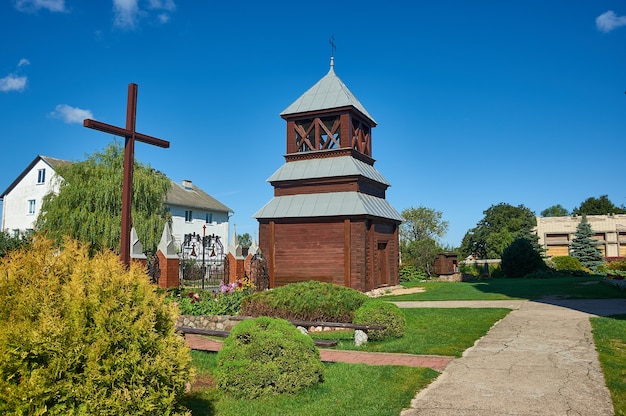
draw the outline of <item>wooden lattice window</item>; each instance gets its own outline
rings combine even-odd
[[[550,245],[551,244],[557,244],[555,245],[566,243],[564,244],[568,244],[569,238],[569,234],[546,234],[545,236],[545,240],[546,244]]]
[[[364,123],[357,119],[352,119],[352,147],[360,152],[365,154],[371,157],[371,131],[370,126]]]
[[[297,152],[304,152],[318,150],[325,150],[341,148],[340,127],[340,118],[336,116],[334,117],[317,117],[313,119],[309,119],[295,122],[295,139]]]

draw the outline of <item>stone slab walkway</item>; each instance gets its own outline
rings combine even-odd
[[[411,404],[411,408],[403,411],[400,416],[493,416],[497,415],[534,416],[562,415],[573,416],[608,416],[614,414],[609,392],[606,386],[591,333],[590,316],[603,316],[626,312],[626,299],[613,300],[576,300],[445,302],[396,302],[401,307],[508,307],[514,309],[460,358],[452,361],[432,384],[417,394]]]

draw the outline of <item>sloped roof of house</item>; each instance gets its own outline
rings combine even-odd
[[[222,212],[235,212],[196,186],[190,183],[186,186],[173,181],[172,183],[165,200],[165,204],[215,211]]]
[[[376,182],[389,186],[390,184],[380,172],[371,165],[361,161],[351,156],[340,156],[336,157],[309,159],[294,161],[283,164],[280,168],[267,179],[268,182],[320,178],[350,176],[362,176],[370,179]]]
[[[186,189],[181,185],[171,180],[171,185],[166,198],[165,203],[167,204],[220,212],[235,212],[193,184],[190,189]],[[72,164],[73,162],[46,156],[38,155],[22,172],[0,196],[0,200],[6,195],[29,173],[38,161],[42,160],[55,170],[62,166],[66,166]]]
[[[0,193],[0,199],[2,199],[25,177],[27,173],[31,171],[34,166],[41,160],[42,160],[46,163],[52,168],[56,171],[59,167],[68,165],[73,162],[41,155],[37,155],[34,159],[21,173],[9,186],[1,195]]]
[[[268,218],[289,218],[343,216],[349,216],[364,215],[390,219],[401,222],[403,221],[402,216],[384,199],[370,195],[357,192],[332,192],[330,193],[304,194],[275,197],[252,216],[257,219]]]
[[[373,117],[369,114],[365,108],[334,72],[334,60],[331,58],[330,70],[327,74],[289,106],[285,110],[280,113],[281,116],[343,107],[350,106],[355,108],[375,124],[377,124]]]

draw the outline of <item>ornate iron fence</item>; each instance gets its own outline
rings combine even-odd
[[[217,289],[224,280],[225,260],[225,256],[224,249],[219,236],[215,235],[202,236],[195,233],[185,235],[181,250],[180,272],[181,286],[185,288],[207,290]]]

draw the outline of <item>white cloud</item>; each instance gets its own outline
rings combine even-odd
[[[607,33],[619,27],[626,25],[626,16],[617,16],[614,12],[609,10],[596,18],[596,25],[598,30],[602,32]]]
[[[142,2],[144,9],[139,8],[139,0],[113,0],[114,22],[114,26],[119,28],[131,30],[135,28],[140,17],[150,16],[149,11],[157,12],[156,17],[157,21],[162,24],[169,22],[171,12],[175,11],[176,7],[174,0],[148,0],[147,4]]]
[[[60,119],[67,123],[78,123],[82,124],[84,119],[93,119],[93,115],[91,111],[69,106],[65,104],[60,104],[56,106],[55,111],[51,112],[50,115],[51,117]]]
[[[17,91],[22,91],[25,89],[27,82],[27,77],[23,76],[18,76],[11,74],[3,78],[0,78],[0,91],[4,92]]]
[[[170,11],[174,11],[176,8],[176,6],[173,0],[149,0],[149,7],[152,9],[158,9]]]
[[[138,4],[137,0],[113,0],[114,20],[114,25],[121,28],[126,29],[134,29],[136,21],[139,11]]]
[[[168,14],[164,13],[157,15],[157,19],[158,19],[160,23],[164,24],[168,22],[170,18]]]
[[[30,61],[28,59],[22,58],[18,63],[18,67],[20,67],[30,65]]]
[[[65,0],[15,0],[15,6],[17,10],[24,12],[36,12],[41,9],[46,9],[52,12],[66,12],[65,4]]]

